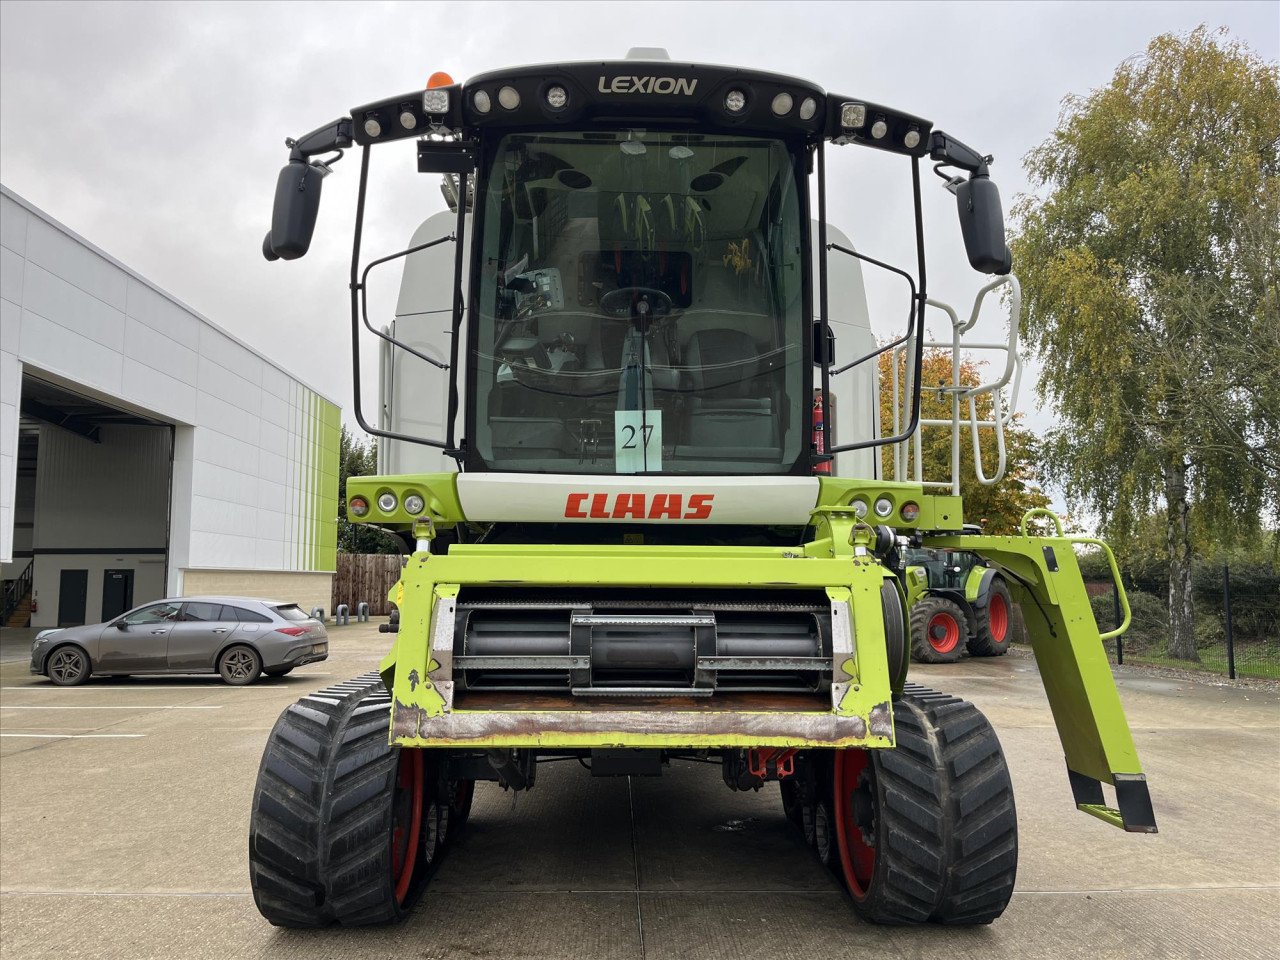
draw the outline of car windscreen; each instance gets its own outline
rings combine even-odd
[[[809,441],[804,386],[804,284],[800,183],[795,156],[784,142],[770,138],[622,129],[508,134],[496,145],[482,177],[477,321],[471,347],[474,446],[484,469],[566,473],[791,473]]]

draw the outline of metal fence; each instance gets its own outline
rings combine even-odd
[[[1167,652],[1168,626],[1167,597],[1125,583],[1133,618],[1130,628],[1123,636],[1106,642],[1109,658],[1116,663],[1145,663],[1217,673],[1233,678],[1246,677],[1280,679],[1280,596],[1270,585],[1258,583],[1252,578],[1242,583],[1234,579],[1229,567],[1221,567],[1215,583],[1202,578],[1194,593],[1197,662],[1171,658]],[[1114,589],[1109,586],[1097,592],[1090,591],[1095,618],[1103,631],[1111,629],[1119,622],[1120,612]]]

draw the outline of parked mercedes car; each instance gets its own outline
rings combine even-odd
[[[236,597],[202,597],[169,598],[138,607],[104,623],[39,631],[33,643],[30,668],[32,674],[47,675],[54,684],[68,686],[84,683],[91,675],[178,674],[218,673],[228,685],[252,684],[261,675],[279,677],[302,665],[327,659],[329,638],[322,622],[309,616],[295,603]]]

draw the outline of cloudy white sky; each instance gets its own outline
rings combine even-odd
[[[346,281],[358,163],[348,158],[327,181],[316,243],[301,262],[268,264],[260,254],[285,136],[302,134],[358,104],[419,88],[435,69],[461,80],[483,71],[524,63],[621,57],[630,46],[664,46],[678,60],[737,64],[805,77],[832,91],[896,106],[924,117],[997,158],[993,171],[1008,206],[1028,188],[1019,159],[1053,129],[1063,96],[1106,84],[1118,62],[1141,52],[1152,35],[1225,25],[1269,61],[1280,58],[1280,3],[1264,2],[1030,3],[354,3],[0,3],[0,181],[256,348],[279,358],[350,411]],[[898,159],[847,148],[830,157],[830,216],[865,252],[908,267],[914,263],[907,171]],[[368,252],[401,249],[418,222],[443,207],[437,179],[413,173],[413,146],[405,143],[376,157]],[[926,177],[926,221],[931,295],[958,304],[969,304],[982,279],[967,268],[951,197]],[[1040,429],[1053,419],[1024,390],[1029,425]],[[1001,321],[994,310],[982,323],[995,330]],[[876,324],[886,334],[901,311]]]

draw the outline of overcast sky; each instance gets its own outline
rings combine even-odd
[[[42,3],[0,2],[0,178],[5,185],[259,350],[277,358],[342,405],[351,421],[347,279],[358,160],[347,158],[327,181],[316,241],[303,261],[268,263],[260,256],[277,171],[287,158],[283,137],[300,135],[360,104],[419,88],[436,69],[462,80],[483,71],[526,63],[621,58],[631,46],[665,46],[676,60],[734,64],[804,77],[828,89],[919,114],[997,159],[992,171],[1008,208],[1027,187],[1019,159],[1053,130],[1063,96],[1104,85],[1121,60],[1140,53],[1156,33],[1188,31],[1200,23],[1227,27],[1268,61],[1280,58],[1280,3],[1265,2],[1031,3],[356,3]],[[914,268],[908,167],[896,158],[847,147],[829,154],[830,216],[865,253]],[[366,251],[372,256],[401,249],[421,219],[443,208],[437,177],[415,174],[412,141],[380,150],[373,167]],[[929,176],[925,178],[930,294],[966,309],[983,280],[966,266],[952,198]],[[1023,390],[1029,425],[1041,429],[1053,419]],[[875,322],[886,335],[902,313]],[[1001,325],[997,310],[982,321],[993,332]]]

